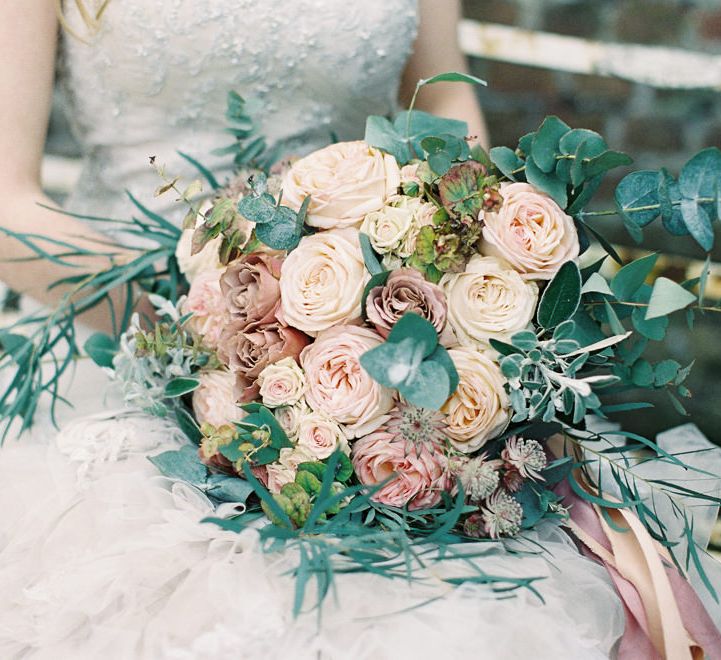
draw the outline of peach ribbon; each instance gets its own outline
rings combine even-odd
[[[605,509],[606,514],[620,531],[608,524],[599,506],[588,502],[571,492],[565,482],[559,490],[570,507],[571,520],[566,524],[587,550],[605,565],[613,580],[625,607],[627,624],[619,649],[619,659],[632,659],[703,660],[705,654],[711,659],[721,658],[721,635],[690,585],[678,572],[665,548],[651,537],[637,516],[628,509]],[[579,482],[590,494],[598,495],[597,490],[578,476]]]

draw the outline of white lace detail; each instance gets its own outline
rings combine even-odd
[[[127,189],[147,201],[159,183],[146,158],[153,155],[173,173],[193,175],[191,167],[176,155],[176,149],[191,154],[215,170],[229,173],[229,159],[210,155],[211,150],[228,145],[233,139],[223,131],[227,92],[234,90],[255,103],[255,115],[270,143],[282,143],[287,153],[300,153],[328,144],[334,135],[343,140],[362,137],[367,114],[386,114],[395,110],[400,76],[416,34],[416,0],[293,0],[115,0],[108,6],[100,30],[89,45],[65,36],[62,47],[61,81],[69,94],[73,123],[88,153],[81,181],[68,205],[73,211],[128,218],[130,208],[123,192]],[[81,32],[85,32],[72,4],[67,2],[70,22]],[[165,210],[163,197],[153,207]]]

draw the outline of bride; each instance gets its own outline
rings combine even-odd
[[[514,577],[537,577],[538,596],[527,590],[502,601],[478,584],[451,589],[439,577],[468,572],[450,562],[430,568],[423,582],[411,585],[366,574],[341,576],[319,619],[313,612],[292,618],[294,556],[262,553],[253,530],[238,535],[201,522],[213,509],[204,495],[159,476],[147,458],[183,441],[174,427],[132,411],[114,409],[96,370],[79,365],[67,395],[76,408],[67,414],[58,435],[42,421],[31,436],[0,450],[0,658],[416,658],[480,656],[491,658],[601,658],[613,656],[624,627],[624,610],[605,569],[582,557],[571,540],[559,528],[542,527],[514,549],[488,543],[478,564],[486,573]],[[222,131],[226,93],[233,89],[252,102],[263,133],[289,153],[303,153],[338,139],[360,138],[365,115],[392,113],[408,82],[445,70],[463,70],[464,63],[455,42],[458,4],[428,0],[295,0],[67,0],[37,0],[31,3],[7,3],[0,31],[0,160],[2,164],[0,222],[13,231],[33,231],[93,248],[105,237],[83,222],[43,209],[39,172],[56,61],[60,81],[69,96],[73,123],[87,153],[82,176],[66,206],[74,212],[111,217],[130,216],[125,189],[144,199],[158,184],[146,158],[153,155],[173,174],[193,175],[175,150],[198,156],[219,175],[230,173],[229,162],[205,157],[226,142]],[[45,262],[7,263],[28,254],[18,241],[0,238],[0,281],[49,305],[58,294],[47,285],[68,274],[66,268]],[[419,105],[429,112],[464,119],[485,142],[482,117],[469,87],[440,85],[423,92]],[[83,319],[89,325],[108,326],[101,309]],[[100,257],[81,262],[85,270],[108,266]],[[161,200],[153,207],[171,217],[176,213]]]

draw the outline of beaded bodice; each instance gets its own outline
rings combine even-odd
[[[231,143],[232,137],[224,131],[227,92],[233,89],[253,103],[254,116],[271,145],[280,143],[286,153],[302,153],[328,143],[334,135],[339,139],[361,138],[367,114],[387,114],[395,108],[400,76],[416,35],[416,0],[195,0],[111,0],[97,33],[90,36],[88,45],[65,34],[61,47],[60,82],[68,94],[73,125],[86,153],[84,172],[68,204],[72,211],[125,218],[131,212],[123,190],[129,190],[161,211],[170,199],[152,200],[152,193],[160,182],[147,161],[152,154],[172,174],[192,175],[192,170],[175,152],[184,151],[221,174],[230,172],[228,157],[211,156],[213,150]],[[80,33],[87,34],[71,1],[67,3],[68,20]]]

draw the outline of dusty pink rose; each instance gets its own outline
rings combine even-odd
[[[314,152],[294,163],[283,179],[283,202],[297,211],[306,197],[310,196],[311,200],[306,221],[308,225],[323,229],[340,228],[358,225],[366,214],[381,208],[387,197],[395,193],[399,184],[399,168],[393,157],[369,146],[361,141],[337,143]]]
[[[498,211],[484,213],[483,253],[503,258],[526,279],[551,280],[564,262],[577,260],[579,253],[578,235],[572,219],[556,203],[552,198],[526,183],[501,184],[500,191],[504,201]]]
[[[354,442],[352,450],[352,461],[356,475],[362,484],[370,486],[390,480],[373,495],[374,500],[389,506],[400,507],[407,505],[409,509],[420,509],[432,507],[439,502],[443,491],[450,491],[453,487],[453,479],[448,468],[447,458],[442,452],[424,444],[409,448],[407,443],[382,428]]]
[[[231,372],[216,370],[201,373],[199,380],[200,384],[193,393],[192,401],[194,412],[199,423],[209,423],[216,427],[240,421],[247,414],[237,405],[234,390],[235,378]]]
[[[192,282],[188,295],[182,307],[183,314],[193,313],[187,323],[190,331],[203,337],[205,343],[212,348],[217,348],[221,335],[229,320],[229,316],[219,282],[219,270],[208,270],[198,274]]]
[[[402,268],[392,272],[385,285],[374,287],[369,293],[366,303],[366,311],[368,319],[382,337],[386,338],[397,321],[407,312],[414,312],[429,321],[436,329],[439,334],[443,331],[446,321],[447,309],[445,295],[439,286],[425,280],[421,273],[412,268]]]
[[[270,254],[254,253],[242,257],[229,265],[220,278],[220,287],[224,295],[231,318],[246,323],[269,323],[275,319],[275,314],[280,302],[280,292],[279,279],[283,260]]]
[[[305,373],[307,382],[306,401],[313,410],[323,412],[337,422],[345,425],[350,437],[357,437],[373,430],[382,424],[393,405],[392,391],[378,384],[360,365],[360,356],[383,342],[378,334],[367,328],[355,326],[336,326],[319,334],[315,342],[302,351],[300,360]]]
[[[246,403],[256,398],[259,392],[259,387],[256,380],[265,367],[287,357],[297,360],[302,350],[310,341],[308,337],[296,329],[284,326],[277,322],[266,324],[252,324],[246,327],[240,322],[235,322],[226,328],[219,343],[219,355],[236,377],[236,394],[240,403]]]

